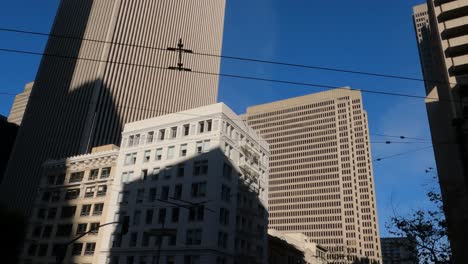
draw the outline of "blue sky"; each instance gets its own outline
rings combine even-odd
[[[228,0],[226,12],[224,45],[223,50],[224,55],[239,56],[361,71],[376,72],[422,78],[411,17],[412,6],[422,1],[386,1],[364,0],[359,1],[261,0]],[[385,223],[393,213],[404,214],[410,209],[428,206],[424,193],[432,179],[423,171],[428,167],[435,167],[433,152],[429,149],[374,163],[374,169],[381,235],[386,235]],[[226,73],[339,86],[349,86],[353,88],[424,95],[423,84],[419,82],[396,80],[350,74],[290,68],[260,64],[245,63],[223,60],[221,72]],[[365,108],[368,112],[371,133],[375,133],[424,138],[430,138],[424,100],[368,94],[363,94]],[[221,78],[219,100],[226,103],[239,113],[244,113],[246,106],[322,91],[315,88]],[[16,0],[3,2],[0,11],[0,27],[10,27],[43,32],[49,32],[59,1]],[[16,93],[22,91],[25,83],[34,80],[40,58],[35,56],[12,54],[0,52],[0,92]],[[42,52],[45,45],[45,38],[0,32],[0,48],[21,49]],[[419,143],[390,145],[372,144],[373,158],[383,157],[429,146],[427,140]],[[0,114],[7,115],[14,97],[0,96]],[[372,141],[381,142],[387,139],[371,136]]]

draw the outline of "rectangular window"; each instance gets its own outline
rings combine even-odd
[[[137,154],[138,153],[129,153],[131,154],[126,154],[125,157],[124,165],[131,165],[136,164]]]
[[[76,256],[81,255],[83,246],[83,243],[74,243],[72,247],[72,256]]]
[[[153,181],[157,181],[159,178],[160,172],[160,168],[158,167],[156,168],[154,168],[152,172],[152,179]]]
[[[96,243],[86,243],[84,255],[93,255],[95,250]]]
[[[91,208],[91,204],[84,204],[83,206],[82,204],[81,211],[80,215],[83,216],[89,216],[90,214]]]
[[[148,174],[148,170],[147,169],[143,169],[141,173],[141,176],[142,180],[147,180]]]
[[[163,152],[162,148],[158,148],[157,150],[156,148],[155,160],[157,161],[162,160],[162,150]]]
[[[47,255],[48,248],[48,244],[40,244],[39,247],[38,252],[38,256],[41,257],[42,257]]]
[[[137,134],[136,136],[135,134],[134,145],[136,145],[136,146],[140,144],[140,134]]]
[[[177,223],[179,220],[180,209],[178,208],[172,208],[172,219],[171,217],[172,222]]]
[[[174,189],[174,199],[181,199],[182,197],[182,193],[183,185],[181,184],[177,184]]]
[[[95,189],[95,187],[93,186],[91,187],[87,187],[85,190],[85,192],[84,197],[86,198],[90,197],[94,197]]]
[[[104,204],[102,203],[97,203],[99,204],[94,204],[93,213],[93,215],[102,215],[103,210],[104,206]]]
[[[130,236],[129,246],[131,247],[135,247],[137,243],[138,235],[138,233],[136,232],[132,232]]]
[[[80,235],[85,233],[87,230],[87,223],[80,223],[82,224],[78,224],[76,232],[76,235]]]
[[[28,250],[28,256],[35,256],[36,254],[37,248],[37,244],[36,244],[33,243],[29,245]]]
[[[225,226],[229,225],[229,210],[225,208],[220,208],[219,221],[220,224],[223,225],[227,225]]]
[[[48,210],[41,208],[43,209],[39,209],[37,212],[37,218],[40,219],[44,219],[46,216],[46,211]]]
[[[150,161],[151,157],[151,150],[146,150],[144,153],[144,158],[143,162],[146,163]]]
[[[183,127],[183,134],[184,136],[188,136],[189,134],[190,129],[190,125],[189,124],[185,124]]]
[[[141,204],[143,202],[144,196],[144,191],[146,190],[142,189],[138,189],[137,191],[136,202],[137,204]]]
[[[205,175],[208,173],[208,160],[201,160],[203,161],[198,161],[194,162],[193,173],[194,176]]]
[[[212,120],[208,120],[206,121],[207,125],[207,130],[208,132],[212,131]]]
[[[154,132],[152,131],[150,132],[148,132],[147,135],[147,143],[151,143],[153,142]]]
[[[230,190],[231,192],[230,188],[224,185],[222,185],[221,192],[221,198],[223,201],[230,202],[230,196],[231,198]]]
[[[149,196],[148,201],[150,202],[154,202],[156,200],[157,190],[156,188],[151,188],[149,191]]]
[[[160,199],[163,200],[168,200],[169,196],[169,188],[171,187],[167,186],[163,186],[161,192],[161,194]]]
[[[197,132],[201,133],[204,133],[205,131],[205,123],[204,121],[200,121],[199,124],[198,128],[199,126],[199,131]]]
[[[91,170],[89,175],[88,180],[94,180],[98,178],[99,173],[99,169],[93,169],[95,170]]]
[[[61,224],[57,225],[56,236],[57,237],[66,237],[71,235],[72,234],[72,230],[73,224]]]
[[[224,232],[219,232],[218,235],[218,246],[222,248],[227,248],[227,246],[228,234]]]
[[[159,140],[164,140],[165,138],[165,129],[161,129],[160,131],[159,129]]]
[[[135,225],[136,226],[140,224],[141,212],[140,210],[136,210],[134,211],[133,220],[133,225]]]
[[[198,141],[197,143],[196,141],[196,153],[200,154],[201,153],[203,152],[203,143],[202,141]]]
[[[174,157],[175,147],[173,146],[169,146],[171,147],[168,147],[167,155],[167,159],[172,159]]]
[[[80,189],[76,188],[78,189],[71,189],[66,191],[65,196],[65,200],[72,200],[78,198],[80,193]]]
[[[172,127],[171,130],[171,138],[174,139],[177,137],[177,127]]]
[[[159,208],[158,220],[158,224],[161,224],[165,223],[166,213],[166,208],[161,208],[160,210]]]
[[[90,231],[89,229],[90,233],[89,234],[93,235],[97,235],[99,231],[99,229],[100,223],[98,222],[94,222],[96,223],[91,223],[90,226]]]
[[[188,255],[184,256],[184,264],[198,264],[202,263],[200,261],[200,256],[196,255]]]
[[[42,237],[45,238],[49,238],[51,235],[53,227],[52,225],[48,225],[44,226],[44,228],[42,232]]]
[[[183,177],[185,174],[185,164],[181,163],[183,164],[179,164],[177,167],[177,176],[179,177]]]
[[[188,229],[186,233],[186,245],[200,245],[202,240],[202,230],[200,229]]]
[[[144,247],[148,247],[149,245],[150,236],[149,233],[145,232],[143,233],[142,242],[142,246]],[[140,258],[140,263],[146,263],[146,262],[144,259],[143,262]]]
[[[97,196],[105,196],[107,191],[107,186],[105,185],[102,185],[98,186],[97,192]]]
[[[187,155],[187,144],[182,144],[180,147],[180,157],[188,156]]]
[[[71,173],[69,181],[69,183],[81,182],[82,181],[84,176],[84,172],[82,170],[81,172],[77,172]]]
[[[210,144],[210,140],[204,140],[203,143],[202,151],[205,152],[207,152],[209,150]]]
[[[197,183],[193,183],[191,189],[191,196],[195,198],[205,197],[206,195],[206,182],[201,182]]]
[[[226,163],[224,163],[223,166],[223,177],[226,177],[224,178],[230,179],[231,177],[232,171],[232,167]]]
[[[56,185],[60,185],[64,183],[65,181],[66,175],[62,173],[63,174],[59,174],[57,177],[55,185],[56,183]]]
[[[56,202],[60,200],[60,191],[53,191],[51,195],[51,200],[52,202]]]
[[[48,212],[47,219],[54,219],[56,216],[57,212],[57,208],[53,207],[51,208],[49,208]]]
[[[189,216],[188,220],[191,221],[203,221],[204,217],[204,212],[205,210],[204,205],[200,205],[198,206],[193,206],[189,208]]]
[[[70,218],[74,217],[76,210],[76,206],[64,206],[63,208],[62,206],[61,217],[62,218]]]
[[[147,209],[146,212],[145,222],[147,225],[152,224],[154,212],[153,213],[153,209]]]
[[[130,135],[128,141],[128,145],[126,146],[131,147],[134,145],[134,135]]]

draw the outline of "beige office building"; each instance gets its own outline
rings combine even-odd
[[[262,135],[270,145],[269,214],[269,227],[284,233],[302,233],[309,237],[316,243],[328,248],[328,257],[337,264],[365,257],[381,262],[381,257],[372,163],[370,151],[367,115],[362,106],[361,92],[344,89],[337,89],[329,91],[275,102],[248,108],[246,116],[248,123]]]
[[[68,246],[68,250],[62,263],[98,263],[98,250],[103,232],[95,229],[105,223],[105,216],[107,211],[110,188],[114,179],[114,173],[119,151],[115,145],[108,145],[93,149],[91,154],[83,155],[57,160],[49,160],[44,165],[41,183],[35,197],[33,213],[30,218],[24,250],[20,263],[56,263],[57,253],[65,251],[60,246],[68,243],[82,234],[89,233]],[[101,228],[111,228],[106,226]]]
[[[449,235],[456,263],[468,263],[468,253],[465,248],[468,243],[468,184],[468,153],[467,136],[468,128],[467,124],[468,68],[468,0],[438,1],[430,0],[423,4],[413,7],[413,17],[417,36],[420,59],[425,80],[427,98],[426,104],[433,142],[438,174],[444,203],[444,208],[447,219]]]
[[[63,0],[60,4],[51,30],[51,34],[44,53],[52,56],[43,56],[34,84],[30,99],[0,191],[0,202],[5,203],[10,207],[20,209],[28,213],[31,208],[35,190],[40,181],[40,168],[44,161],[50,158],[61,158],[89,152],[92,147],[108,144],[119,144],[123,125],[131,122],[215,103],[217,99],[218,76],[167,69],[178,64],[179,56],[178,52],[165,50],[169,47],[177,47],[180,38],[185,48],[198,53],[221,55],[224,21],[225,0],[95,0],[67,1]],[[219,73],[220,58],[215,56],[210,57],[184,53],[182,59],[183,67],[202,72]]]
[[[9,114],[8,118],[8,122],[16,124],[19,126],[21,125],[24,114],[28,103],[32,88],[34,83],[32,82],[27,84],[26,85],[23,92],[17,95],[16,96]]]

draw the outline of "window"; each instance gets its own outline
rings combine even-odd
[[[154,168],[152,172],[152,179],[153,181],[157,181],[159,179],[160,169],[159,167],[155,168]]]
[[[159,224],[163,224],[165,222],[166,214],[166,208],[161,208],[160,210],[159,208],[158,223]]]
[[[104,204],[102,203],[97,203],[99,204],[94,204],[93,213],[93,215],[101,215],[104,207]]]
[[[41,210],[40,208],[37,212],[37,218],[39,219],[43,219],[47,216],[46,215],[47,210],[43,208]]]
[[[137,191],[136,202],[138,204],[142,203],[144,198],[144,191],[146,190],[142,189],[138,189]]]
[[[42,195],[42,201],[47,202],[48,202],[51,196],[51,193],[49,192],[44,192]]]
[[[218,246],[222,248],[227,248],[227,246],[228,234],[224,232],[219,232],[218,235]]]
[[[47,219],[54,219],[56,216],[57,212],[57,208],[53,207],[51,208],[49,208],[48,212]]]
[[[197,142],[196,143],[196,152],[199,154],[203,152],[203,142],[201,141]]]
[[[158,148],[160,149],[156,149],[155,160],[160,161],[158,160],[162,160],[162,148]]]
[[[148,132],[147,135],[147,143],[151,143],[153,142],[154,132],[152,131],[150,132]]]
[[[199,133],[201,133],[205,132],[205,125],[204,121],[200,121],[199,124],[198,128],[199,126]]]
[[[72,230],[73,224],[59,224],[58,226],[57,224],[56,237],[66,237],[71,235],[72,234]]]
[[[220,208],[219,221],[220,224],[223,225],[227,225],[225,226],[229,225],[229,210],[225,208]]]
[[[189,124],[185,124],[183,127],[183,134],[184,136],[188,136],[189,134],[190,129],[190,125]]]
[[[52,202],[56,202],[60,200],[60,191],[54,191],[53,193],[52,191],[51,200]]]
[[[145,232],[143,233],[142,242],[142,246],[144,247],[148,247],[149,245],[150,236],[149,233]],[[140,260],[140,263],[145,263],[147,262],[142,262],[141,258]]]
[[[230,202],[230,196],[231,196],[230,192],[230,188],[224,185],[222,185],[221,192],[221,198],[223,201]]]
[[[54,185],[55,181],[55,175],[50,175],[46,178],[48,178],[47,181],[48,184],[50,185]]]
[[[80,215],[83,216],[89,216],[90,214],[91,208],[91,204],[86,204],[82,205],[82,206]]]
[[[65,200],[72,200],[78,198],[80,191],[80,189],[69,189],[71,190],[67,190],[65,196]]]
[[[205,152],[207,152],[209,150],[210,144],[210,140],[204,140],[203,143],[202,151]]]
[[[177,127],[172,127],[171,130],[171,138],[173,139],[177,137]]]
[[[107,186],[105,185],[102,185],[98,186],[97,192],[97,196],[105,196],[107,191]]]
[[[156,188],[151,188],[149,191],[149,196],[148,201],[150,202],[154,202],[156,200],[157,190]]]
[[[182,144],[180,147],[180,156],[182,157],[187,156],[187,144]]]
[[[232,167],[226,163],[224,163],[223,166],[223,177],[230,179],[232,171]]]
[[[193,183],[191,189],[191,196],[195,198],[204,197],[206,196],[206,182],[202,182],[198,183]]]
[[[128,143],[128,147],[130,147],[134,145],[134,135],[130,135],[129,138]]]
[[[126,154],[125,156],[125,160],[124,165],[131,165],[136,164],[137,154],[138,153],[129,153],[131,154]]]
[[[180,209],[178,208],[172,208],[172,219],[171,217],[172,222],[176,223],[177,221],[178,223],[179,219]]]
[[[83,243],[74,243],[72,247],[72,256],[76,256],[81,255],[83,246]]]
[[[76,235],[80,235],[85,233],[87,229],[87,223],[80,223],[82,224],[78,224],[76,232]]]
[[[38,225],[34,227],[33,232],[33,236],[35,237],[39,237],[41,235],[42,231],[42,227],[39,225]]]
[[[168,235],[169,242],[168,240],[168,245],[171,246],[175,246],[177,241],[177,236],[175,235],[170,235],[169,237]]]
[[[105,167],[107,168],[103,168],[101,171],[101,177],[100,177],[101,179],[108,178],[110,176],[111,168],[109,167]]]
[[[122,173],[121,179],[121,183],[126,183],[130,181],[133,177],[133,171],[129,171],[131,172],[126,172]]]
[[[169,192],[169,186],[163,186],[162,189],[160,199],[163,200],[168,200]]]
[[[47,255],[48,248],[48,244],[41,244],[39,245],[38,256],[42,257]]]
[[[94,222],[96,223],[91,223],[90,226],[90,233],[88,233],[94,235],[98,234],[99,230],[100,223],[98,222]]]
[[[130,236],[129,246],[131,247],[135,247],[137,243],[138,235],[138,233],[134,232],[132,232]]]
[[[204,209],[205,211],[204,205],[200,205],[198,206],[193,206],[189,208],[189,216],[188,220],[191,221],[203,221],[204,217]]]
[[[177,168],[177,176],[179,177],[183,177],[185,173],[185,164],[179,164]]]
[[[146,212],[145,223],[148,224],[152,224],[154,212],[153,209],[147,209]]]
[[[142,180],[147,180],[148,174],[148,170],[147,169],[143,169],[141,173],[141,176]]]
[[[173,166],[167,166],[165,169],[165,174],[164,172],[165,179],[169,179],[172,175],[173,170]]]
[[[89,175],[88,180],[94,180],[98,178],[99,173],[99,169],[93,169],[95,170],[91,170]]]
[[[196,255],[186,255],[184,258],[184,264],[198,264],[202,263],[200,261],[200,256]]]
[[[76,206],[64,206],[66,207],[62,207],[61,216],[61,218],[69,218],[74,217],[76,209]]]
[[[208,160],[201,160],[203,161],[198,161],[194,162],[193,174],[194,176],[205,175],[208,173]]]
[[[140,224],[141,212],[140,210],[135,210],[133,216],[133,222],[132,224],[136,226]]]
[[[139,145],[140,141],[140,134],[136,134],[138,135],[135,135],[134,144],[134,145],[138,146],[136,145]]]
[[[84,176],[84,172],[82,170],[81,172],[77,172],[71,173],[69,181],[69,183],[80,182],[82,181]]]
[[[28,250],[28,256],[35,256],[36,254],[37,248],[37,244],[36,244],[33,243],[29,245]]]
[[[96,243],[86,243],[84,255],[93,255],[95,250]]]
[[[189,245],[200,245],[201,243],[202,234],[202,230],[200,229],[188,229],[186,233],[186,244]]]
[[[144,158],[143,162],[146,163],[150,161],[151,157],[151,152],[150,150],[146,150],[144,153]]]
[[[42,237],[45,238],[49,238],[51,235],[53,227],[52,225],[48,225],[44,226],[44,228],[42,232]]]
[[[208,132],[212,131],[212,120],[208,120],[207,122],[206,120],[207,126],[207,130]]]
[[[167,155],[167,159],[172,159],[174,157],[174,153],[175,147],[173,146],[169,146],[171,147],[168,147]]]
[[[57,176],[56,183],[54,184],[59,185],[60,185],[64,183],[65,181],[65,179],[66,175],[64,174],[60,174]]]
[[[94,197],[95,188],[94,186],[92,187],[87,187],[85,190],[85,194],[84,196],[85,198],[90,197]]]
[[[183,185],[181,184],[177,184],[174,189],[174,199],[181,199],[182,197],[182,193]]]
[[[159,129],[159,140],[164,140],[165,138],[165,129],[161,129],[160,131]]]

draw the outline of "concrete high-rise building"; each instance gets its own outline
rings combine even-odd
[[[107,206],[108,213],[106,222],[118,221],[124,222],[126,217],[130,224],[127,232],[123,233],[118,226],[102,229],[106,243],[102,243],[99,263],[218,263],[222,264],[247,263],[266,263],[267,255],[267,214],[268,144],[252,129],[224,104],[220,103],[176,113],[126,124],[122,137],[122,144],[118,160],[115,180],[112,186],[110,202]]]
[[[437,166],[437,170],[444,204],[444,209],[447,220],[449,236],[456,263],[468,263],[468,253],[465,248],[468,243],[468,199],[468,148],[467,139],[468,127],[467,123],[468,69],[468,1],[462,0],[442,1],[428,0],[427,3],[413,7],[413,15],[421,63],[424,76],[427,96],[426,104]]]
[[[8,117],[8,122],[17,124],[19,126],[21,125],[24,114],[28,103],[32,88],[34,83],[32,81],[31,83],[27,83],[25,87],[23,92],[17,95],[16,96],[11,109],[10,113]]]
[[[269,227],[284,233],[302,233],[309,237],[316,243],[328,248],[328,257],[336,263],[350,261],[360,258],[367,258],[381,262],[379,234],[371,154],[370,150],[367,114],[363,109],[360,91],[337,89],[330,91],[249,107],[245,116],[249,125],[256,129],[270,145],[269,212]]]
[[[416,245],[407,238],[403,237],[396,237],[390,238],[381,238],[381,243],[383,264],[418,264],[419,262],[418,258]]]
[[[167,47],[176,47],[181,38],[185,49],[217,55],[221,54],[224,21],[225,0],[138,0],[84,0],[80,1],[61,1],[45,51],[48,56],[43,57],[34,83],[27,109],[0,191],[0,202],[29,214],[40,177],[41,164],[49,158],[67,157],[89,152],[92,147],[120,142],[122,127],[126,123],[214,103],[217,102],[218,76],[200,74],[184,71],[168,70],[168,66],[178,66],[179,52],[167,51]],[[183,57],[183,67],[203,72],[219,73],[220,58],[201,56],[185,53]]]
[[[102,232],[96,228],[104,224],[110,192],[115,173],[115,168],[119,152],[115,144],[93,148],[92,153],[58,160],[49,160],[44,165],[40,184],[35,199],[33,214],[31,215],[26,235],[26,242],[20,263],[56,263],[56,256],[60,253],[65,252],[63,263],[98,263],[98,249],[102,240]],[[68,243],[79,236],[92,231],[68,246],[68,251],[64,250],[61,246]]]

